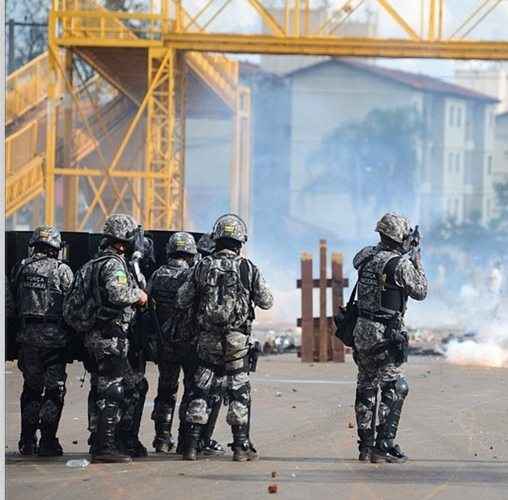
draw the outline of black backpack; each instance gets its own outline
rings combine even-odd
[[[373,256],[370,256],[358,270],[358,278],[352,291],[346,306],[341,306],[334,318],[334,322],[336,327],[335,336],[342,341],[345,346],[350,347],[354,347],[354,331],[359,315],[358,303],[355,299],[361,273],[366,264],[372,260]]]

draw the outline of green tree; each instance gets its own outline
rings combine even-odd
[[[374,204],[373,208],[378,210],[384,208],[388,198],[392,208],[404,212],[413,207],[418,168],[418,146],[423,136],[424,130],[422,118],[416,108],[406,107],[387,110],[376,109],[368,113],[364,120],[341,125],[328,136],[310,158],[311,162],[322,165],[328,183],[338,193],[347,193],[351,195],[353,206],[360,211],[366,203]]]

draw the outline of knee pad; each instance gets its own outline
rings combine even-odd
[[[401,376],[395,380],[389,382],[382,387],[382,399],[390,399],[402,401],[405,399],[409,391],[409,388],[405,377]]]
[[[240,402],[246,404],[250,401],[250,382],[247,380],[239,380],[237,381],[233,381],[233,383],[228,385],[227,393],[230,404],[235,401]]]
[[[396,382],[395,385],[395,389],[397,394],[403,399],[405,399],[408,394],[409,390],[409,385],[408,387],[407,379],[404,377],[399,377]]]

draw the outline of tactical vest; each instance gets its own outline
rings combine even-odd
[[[24,320],[33,319],[47,320],[57,322],[61,320],[62,316],[63,294],[60,283],[58,269],[62,264],[62,262],[52,257],[40,255],[24,259],[20,264],[16,274],[14,284],[17,302],[17,308],[19,316]]]
[[[152,283],[151,292],[157,304],[157,314],[161,325],[175,314],[175,308],[178,289],[180,288],[187,278],[189,270],[188,268],[179,268],[166,265],[162,267],[157,271]]]
[[[156,302],[157,315],[164,339],[169,342],[179,342],[189,340],[195,333],[191,325],[191,319],[192,311],[178,309],[176,306],[177,294],[178,290],[186,280],[190,271],[188,267],[182,267],[170,264],[160,267],[153,279],[151,289],[151,294]]]
[[[368,317],[376,317],[382,319],[388,319],[398,313],[404,314],[407,300],[407,295],[401,287],[397,286],[394,276],[396,267],[400,259],[400,255],[394,252],[385,250],[381,250],[368,259],[366,259],[359,269],[358,296],[358,305],[361,316]]]

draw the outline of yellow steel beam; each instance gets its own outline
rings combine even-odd
[[[272,31],[275,36],[285,36],[286,34],[284,30],[270,12],[263,6],[259,0],[248,0],[249,2],[262,18],[267,25]]]
[[[436,29],[436,17],[437,19],[436,10],[436,1],[438,0],[430,0],[429,11],[429,20],[428,39],[432,41],[435,39]]]
[[[57,167],[53,170],[55,175],[70,176],[81,176],[104,177],[104,170],[91,167],[81,167],[77,168],[71,167],[70,168],[64,167]],[[146,178],[163,179],[167,178],[167,174],[163,172],[148,172],[136,170],[122,169],[124,170],[118,169],[110,173],[110,177],[120,178],[141,179]]]
[[[339,27],[343,25],[358,8],[363,4],[365,0],[358,0],[357,2],[352,5],[348,6],[346,13],[343,17],[338,20],[335,20],[332,24],[331,28],[328,30],[328,34],[331,35],[335,33]]]
[[[58,74],[56,60],[58,56],[56,46],[53,45],[53,41],[50,32],[48,36],[48,45],[50,49],[48,55],[49,77],[46,134],[46,150],[45,175],[44,179],[45,187],[45,212],[44,219],[46,224],[53,224],[55,213],[55,181],[54,172],[56,156],[56,133],[57,127],[56,108],[57,104],[56,99],[56,95],[58,80]],[[50,28],[51,26],[51,18],[50,20]]]
[[[110,175],[115,169],[133,133],[143,114],[151,96],[161,77],[165,66],[168,63],[170,55],[168,50],[168,52],[145,96],[141,105],[131,123],[109,167],[107,168],[106,175]],[[81,229],[85,225],[92,213],[100,197],[106,188],[107,180],[104,180],[99,188],[98,192],[87,209],[81,223]]]
[[[226,53],[243,53],[290,54],[336,56],[406,58],[467,59],[508,60],[508,41],[449,41],[439,40],[433,41],[401,39],[310,37],[289,37],[283,38],[266,35],[243,35],[186,33],[174,34],[165,36],[165,43],[176,49],[198,51],[208,51]]]
[[[380,5],[395,21],[409,36],[412,40],[418,40],[419,36],[400,14],[397,11],[390,3],[388,0],[376,0]]]
[[[97,151],[105,170],[104,174],[106,178],[103,183],[107,183],[109,176],[110,178],[108,164],[99,142],[94,135],[94,134],[88,119],[82,111],[80,103],[72,86],[72,82],[69,81],[61,64],[55,54],[53,54],[54,56],[55,65],[59,70],[63,79],[68,92],[74,101],[78,112],[90,137],[96,142]],[[111,182],[113,190],[117,199],[120,197],[120,193],[114,182]],[[102,195],[102,191],[97,191],[94,187],[95,195],[95,201]],[[55,51],[50,47],[49,51],[53,53]],[[56,131],[55,136],[56,138]]]

